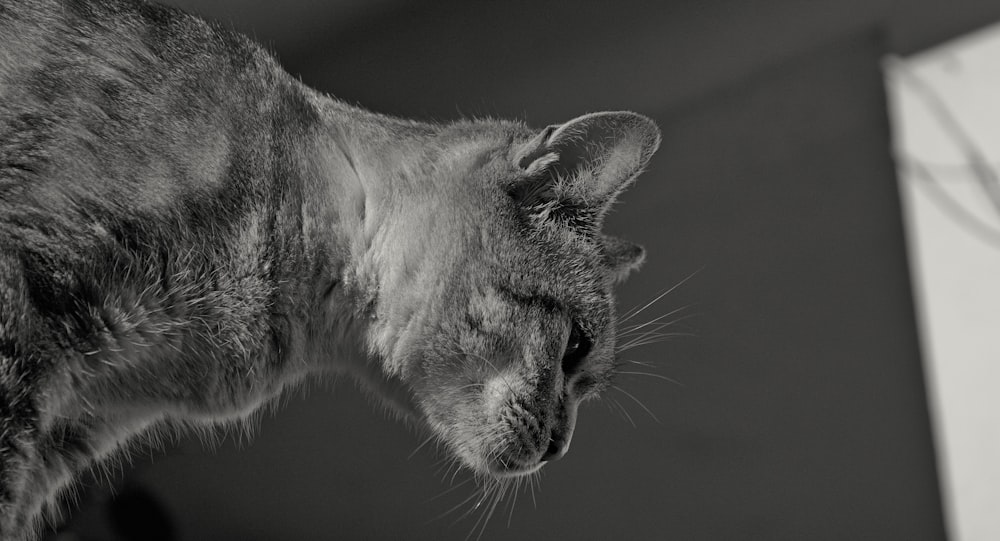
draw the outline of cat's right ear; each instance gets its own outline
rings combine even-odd
[[[658,147],[661,139],[659,130],[653,121],[646,117],[632,112],[603,112],[584,115],[561,125],[549,126],[520,148],[515,156],[516,164],[524,170],[526,180],[511,193],[529,208],[550,201],[567,203],[569,207],[585,208],[599,220],[619,195],[642,171]]]

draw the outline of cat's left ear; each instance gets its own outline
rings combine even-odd
[[[586,208],[600,218],[620,194],[642,171],[660,144],[660,131],[653,121],[646,117],[632,112],[603,112],[584,115],[561,125],[548,127],[521,148],[515,156],[517,163],[526,172],[524,183],[511,192],[530,207],[549,199],[564,200]]]
[[[601,234],[601,239],[604,265],[608,268],[610,277],[617,283],[624,281],[631,272],[638,269],[645,260],[645,251],[642,246],[619,238]]]

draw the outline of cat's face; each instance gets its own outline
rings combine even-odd
[[[513,137],[513,143],[472,160],[473,165],[460,168],[461,182],[446,185],[458,187],[408,211],[396,234],[421,237],[394,255],[393,270],[383,276],[380,297],[391,295],[392,303],[380,301],[371,341],[382,354],[386,375],[403,381],[428,427],[464,465],[480,473],[502,478],[530,473],[567,452],[574,428],[579,404],[606,388],[614,372],[615,313],[612,286],[642,261],[642,248],[601,234],[599,225],[609,205],[643,168],[659,143],[659,132],[650,120],[628,112],[588,115],[530,137]]]

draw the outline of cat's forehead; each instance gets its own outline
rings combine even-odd
[[[490,240],[483,246],[482,260],[478,263],[490,268],[489,278],[494,286],[529,296],[552,298],[576,311],[587,312],[604,310],[610,296],[610,287],[602,264],[599,244],[595,239],[585,234],[549,224],[534,224],[529,218],[520,215],[512,206],[497,214],[497,219],[485,225],[484,237]]]

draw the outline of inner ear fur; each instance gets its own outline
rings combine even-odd
[[[516,155],[517,165],[525,171],[525,180],[511,190],[511,194],[529,207],[553,200],[565,200],[590,208],[596,216],[601,217],[619,195],[642,171],[658,147],[661,139],[660,132],[654,122],[645,116],[630,112],[601,112],[581,116],[561,125],[549,126],[524,145]]]

